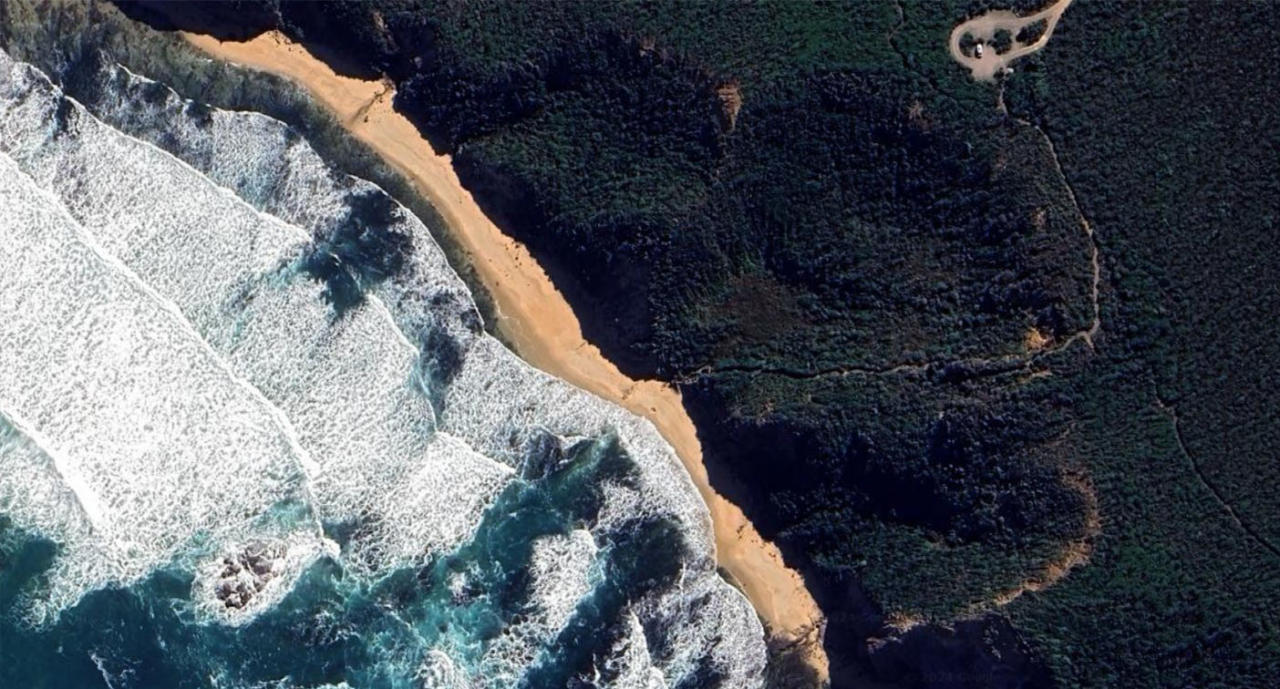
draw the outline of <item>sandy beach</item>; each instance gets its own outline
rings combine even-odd
[[[393,84],[341,77],[301,46],[273,31],[246,42],[223,42],[204,35],[184,34],[187,41],[216,58],[283,76],[306,88],[316,101],[334,113],[354,136],[374,150],[411,182],[415,189],[436,207],[494,299],[498,317],[497,328],[523,359],[545,371],[650,419],[676,451],[710,509],[714,526],[718,561],[750,600],[773,636],[806,645],[810,662],[825,680],[828,662],[819,642],[822,615],[798,573],[786,567],[777,547],[763,539],[740,509],[711,488],[694,425],[684,409],[678,390],[662,382],[631,380],[582,337],[579,321],[564,298],[524,246],[512,240],[487,218],[460,182],[447,155],[439,155],[406,118],[392,110]]]

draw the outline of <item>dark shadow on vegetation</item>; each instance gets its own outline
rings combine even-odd
[[[1055,686],[1047,666],[1035,657],[1034,651],[1006,619],[998,616],[988,616],[977,619],[960,621],[951,628],[929,625],[918,626],[892,639],[872,642],[870,660],[875,676],[880,679],[892,679],[896,685],[916,689],[1048,689]]]

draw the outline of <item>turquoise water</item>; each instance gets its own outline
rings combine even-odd
[[[281,603],[242,628],[198,622],[190,609],[191,577],[176,571],[159,571],[138,585],[92,592],[50,626],[35,630],[22,622],[16,592],[40,586],[40,576],[51,565],[57,546],[6,524],[2,533],[0,590],[0,686],[59,689],[265,686],[318,687],[346,682],[351,687],[418,687],[431,684],[420,673],[432,649],[449,649],[452,660],[481,669],[485,647],[533,607],[527,577],[532,543],[539,537],[563,534],[598,517],[601,481],[627,481],[634,467],[614,442],[581,443],[548,475],[514,481],[488,512],[472,540],[456,552],[420,568],[398,570],[370,586],[345,573],[337,562],[327,559],[312,565]],[[682,539],[674,523],[639,518],[601,539],[598,584],[577,604],[568,624],[540,653],[517,686],[538,687],[568,686],[578,677],[594,675],[595,660],[610,653],[622,610],[645,594],[669,584],[679,571]]]

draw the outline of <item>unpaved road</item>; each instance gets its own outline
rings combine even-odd
[[[963,66],[970,69],[973,79],[991,81],[1015,60],[1039,50],[1045,46],[1052,35],[1058,21],[1072,0],[1059,0],[1057,3],[1037,13],[1023,17],[1006,10],[993,10],[959,24],[952,31],[949,38],[949,46],[952,57]],[[1042,20],[1046,20],[1046,27],[1038,39],[1028,44],[1020,44],[1015,38],[1022,29]],[[1013,47],[1003,54],[998,54],[989,43],[1000,29],[1007,30],[1013,39]],[[961,49],[961,39],[968,33],[980,44],[984,44],[982,54],[973,56],[965,55]]]

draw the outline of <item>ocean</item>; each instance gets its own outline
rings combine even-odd
[[[765,651],[762,628],[748,601],[716,572],[708,514],[674,453],[649,422],[528,366],[485,332],[473,299],[421,221],[375,185],[328,165],[290,126],[259,113],[218,111],[104,59],[96,75],[91,109],[66,96],[39,70],[0,53],[0,376],[0,687],[134,689],[189,687],[755,687],[763,682]]]

